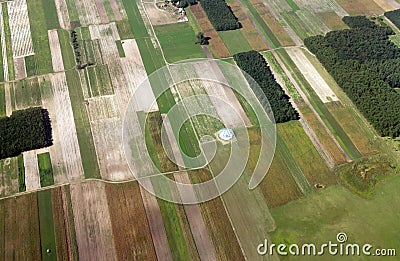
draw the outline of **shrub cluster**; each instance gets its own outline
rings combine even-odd
[[[237,18],[233,13],[229,6],[228,7],[224,0],[200,0],[200,2],[214,28],[218,31],[223,31],[239,29],[241,26]]]
[[[265,94],[271,106],[272,111],[273,111],[276,123],[281,123],[286,122],[291,120],[295,120],[299,119],[299,114],[293,107],[289,101],[289,97],[285,93],[280,85],[276,81],[276,80],[263,56],[259,53],[255,51],[247,51],[249,52],[239,53],[234,55],[234,59],[237,64],[240,68],[251,76],[258,84],[261,88]]]
[[[0,159],[17,156],[22,152],[47,147],[52,145],[52,134],[50,118],[49,119],[48,110],[38,107],[16,111],[9,117],[0,118]]]
[[[390,41],[388,36],[393,32],[385,27],[376,26],[376,28],[358,26],[355,28],[338,31],[328,33],[325,37],[321,36],[316,36],[305,39],[304,43],[310,51],[314,53],[320,61],[367,119],[382,136],[389,136],[396,137],[400,135],[400,94],[390,87],[399,87],[400,77],[398,70],[400,50]]]

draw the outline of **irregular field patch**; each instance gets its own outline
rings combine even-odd
[[[372,0],[354,0],[350,1],[344,0],[336,0],[351,16],[356,15],[378,15],[383,13],[384,11]]]
[[[335,12],[331,11],[333,12],[325,12],[317,13],[317,14],[328,27],[332,30],[338,30],[347,29],[348,27]]]

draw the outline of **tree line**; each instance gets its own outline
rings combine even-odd
[[[214,28],[218,31],[223,31],[239,29],[241,26],[237,17],[233,13],[231,9],[224,0],[199,0],[202,6]]]
[[[22,110],[14,111],[10,117],[6,117],[0,118],[0,159],[2,159],[17,156],[21,153],[27,151],[51,146],[53,144],[52,135],[51,123],[48,112],[47,110],[39,107],[35,107]]]
[[[293,107],[289,101],[289,96],[286,95],[282,88],[277,82],[266,61],[263,56],[259,53],[253,50],[254,51],[250,51],[236,54],[233,57],[238,66],[255,80],[265,94],[270,104],[272,110],[274,114],[275,122],[277,123],[281,123],[299,119],[299,114]]]
[[[400,49],[389,40],[389,35],[395,34],[388,26],[379,26],[374,23],[367,22],[365,17],[347,17],[343,19],[351,28],[339,31],[330,32],[324,36],[315,36],[304,39],[304,42],[307,48],[316,55],[319,60],[366,118],[382,136],[387,136],[396,137],[400,135],[400,94],[390,87],[399,87],[400,77],[398,70],[400,63]]]

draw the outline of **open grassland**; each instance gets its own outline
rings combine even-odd
[[[234,54],[247,51],[252,50],[252,48],[244,36],[241,30],[231,30],[229,31],[222,31],[218,32],[219,36],[221,37],[231,54],[234,55]]]
[[[31,78],[9,84],[12,86],[11,90],[14,94],[13,96],[15,105],[17,110],[26,108],[34,106],[41,106],[42,102],[41,101],[41,94],[39,82],[39,78]]]
[[[333,12],[327,12],[317,13],[317,14],[326,25],[332,30],[338,30],[347,29],[348,27],[335,12],[331,11]]]
[[[134,182],[128,182],[130,183],[116,184],[106,184],[105,190],[107,197],[107,201],[111,215],[110,215],[114,239],[119,244],[116,244],[116,258],[123,260],[154,260],[156,257],[148,222],[146,215],[144,206],[141,197],[138,183]]]
[[[280,136],[282,137],[293,156],[296,160],[300,166],[305,176],[311,185],[317,184],[318,183],[327,185],[336,183],[336,178],[333,172],[329,170],[323,159],[321,157],[304,131],[299,122],[295,121],[291,122],[277,125],[277,129]]]
[[[252,48],[253,49],[259,51],[268,49],[267,45],[265,44],[254,25],[250,19],[247,13],[243,7],[239,2],[235,0],[236,1],[230,1],[228,4],[234,14],[238,19],[240,23],[242,26],[241,31],[243,35],[246,39],[248,43]]]
[[[202,216],[206,225],[208,234],[214,247],[217,260],[244,260],[243,254],[233,229],[231,225],[229,217],[225,209],[223,202],[220,198],[214,198],[216,199],[199,204]],[[192,183],[199,183],[208,181],[212,178],[212,174],[206,169],[198,169],[200,170],[189,171],[188,173]]]
[[[15,156],[14,158],[10,158],[6,159],[0,161],[0,196],[5,196],[10,195],[19,191],[18,187],[18,160]]]
[[[231,56],[229,51],[220,37],[218,33],[214,28],[208,18],[206,14],[200,4],[196,5],[190,6],[190,9],[198,24],[202,32],[204,33],[205,37],[210,37],[210,43],[209,45],[213,54],[215,58],[222,58]]]
[[[182,60],[194,58],[205,58],[205,55],[201,48],[200,44],[194,44],[197,40],[194,32],[191,26],[187,23],[178,23],[176,24],[171,24],[155,26],[154,29],[162,48],[167,61],[171,63],[176,62]]]
[[[343,0],[336,0],[351,16],[362,15],[378,15],[383,14],[384,10],[372,0],[355,0],[351,1]]]
[[[395,248],[398,246],[398,232],[399,225],[398,220],[400,216],[397,210],[400,203],[398,188],[400,184],[400,177],[398,176],[378,185],[374,198],[366,200],[353,194],[343,187],[338,185],[329,187],[325,190],[310,194],[304,198],[287,204],[287,205],[272,209],[271,212],[276,221],[278,229],[272,234],[273,242],[276,244],[284,243],[285,244],[295,243],[299,244],[312,242],[318,245],[335,240],[338,233],[343,232],[347,234],[348,238],[348,242],[356,242],[360,244],[368,243],[374,246],[373,251],[378,247]],[[298,260],[310,260],[309,257],[299,257]],[[335,260],[335,257],[324,257],[324,260]],[[357,260],[358,258],[350,258],[345,260]],[[387,260],[396,260],[396,258],[391,259],[389,256]]]
[[[58,33],[59,41],[61,49],[62,57],[64,65],[64,69],[68,70],[74,67],[75,65],[75,58],[72,47],[70,43],[71,39],[69,31],[63,30],[58,30]]]
[[[300,101],[302,102],[297,102],[299,110],[300,110],[308,124],[313,130],[325,149],[331,156],[336,164],[341,164],[346,162],[346,158],[344,154],[339,148],[327,131],[311,110],[305,103],[304,101]]]
[[[66,74],[70,98],[74,117],[77,135],[82,159],[82,163],[84,172],[86,178],[100,178],[100,172],[99,167],[97,161],[97,157],[94,145],[93,138],[90,125],[88,116],[84,101],[80,80],[77,71],[74,70],[66,72]]]
[[[52,194],[51,190],[44,190],[37,193],[38,201],[39,217],[40,239],[42,256],[42,260],[52,260],[56,259],[57,254],[56,243],[54,228],[54,224],[52,202]],[[48,248],[50,251],[48,254]]]
[[[58,19],[56,7],[55,2],[54,0],[41,0],[44,8],[44,12],[47,28],[49,30],[55,29],[59,29],[60,28],[59,19]],[[26,1],[30,1],[32,0],[28,0]]]
[[[296,81],[301,87],[305,93],[314,109],[315,110],[332,133],[341,146],[348,155],[352,159],[361,157],[362,156],[343,129],[329,111],[327,107],[325,106],[304,77],[284,49],[279,49],[277,52],[293,76]]]
[[[41,245],[40,230],[37,195],[36,193],[32,193],[12,198],[6,199],[0,201],[0,236],[1,247],[4,260],[41,260]]]
[[[47,9],[47,7],[43,4],[42,0],[27,0],[29,18],[34,51],[37,67],[37,74],[45,74],[49,73],[53,71],[51,55],[47,29],[49,29],[47,24],[46,17],[46,12],[51,12],[51,9]],[[55,10],[52,11],[56,14]]]

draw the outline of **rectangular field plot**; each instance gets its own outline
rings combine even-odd
[[[49,153],[42,153],[44,154],[39,154],[37,155],[40,180],[41,187],[44,187],[49,186],[54,184],[53,171],[51,163],[51,161]]]
[[[0,196],[6,196],[18,192],[18,160],[15,156],[14,158],[10,158],[2,160],[0,160]]]
[[[196,40],[197,40],[194,32],[191,27],[188,23],[178,23],[174,24],[155,26],[154,29],[166,57],[167,61],[171,63],[176,62],[182,60],[193,58],[205,58],[205,55],[201,48],[200,44],[195,44]]]
[[[317,14],[326,25],[332,30],[340,30],[348,28],[347,26],[335,12],[323,12]]]
[[[9,23],[11,34],[12,45],[13,51],[13,56],[16,57],[27,56],[33,54],[34,50],[33,49],[32,39],[30,29],[30,24],[28,14],[28,8],[25,0],[15,0],[7,3],[8,9]]]
[[[42,103],[41,98],[41,94],[39,82],[39,78],[30,78],[32,79],[27,79],[10,84],[10,91],[14,94],[11,96],[15,99],[11,102],[15,103],[15,109],[17,110],[26,108],[34,106],[41,106]]]
[[[218,32],[218,33],[222,39],[232,55],[238,53],[252,50],[252,48],[244,36],[241,30],[237,29],[239,30],[222,31]]]
[[[378,15],[384,13],[383,9],[372,0],[354,0],[350,1],[346,0],[336,0],[349,14],[350,15]]]

